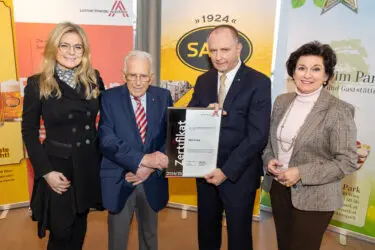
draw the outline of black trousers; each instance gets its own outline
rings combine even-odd
[[[51,199],[49,211],[49,217],[48,228],[50,232],[47,250],[81,250],[83,245],[85,236],[87,229],[87,222],[88,210],[82,213],[76,213],[74,205],[72,204],[72,200],[68,192],[62,195],[57,194],[52,191],[51,195]]]
[[[333,211],[305,211],[299,210],[293,207],[291,199],[291,189],[275,181],[273,181],[270,192],[272,208],[276,230],[278,246],[279,250],[319,250],[324,233],[333,215]]]
[[[228,250],[252,250],[252,221],[253,209],[256,192],[246,192],[244,191],[233,194],[226,192],[225,187],[225,183],[218,187],[208,183],[203,179],[197,179],[198,203],[198,236],[199,250],[220,250],[222,237],[222,221],[223,211],[225,211],[227,225],[228,243]]]

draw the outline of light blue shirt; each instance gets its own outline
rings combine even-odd
[[[141,103],[145,111],[146,114],[146,102],[147,98],[146,97],[147,93],[146,93],[138,99],[142,100],[141,101]],[[134,100],[134,96],[130,95],[130,97],[134,113],[136,112],[137,107],[137,103],[135,99]]]

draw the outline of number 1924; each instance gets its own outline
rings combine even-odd
[[[208,15],[203,15],[202,18],[203,22],[223,22],[227,23],[230,22],[229,17],[229,15],[223,16],[219,14],[214,14],[216,15],[210,14]]]

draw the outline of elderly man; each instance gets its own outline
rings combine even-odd
[[[223,116],[221,124],[218,158],[218,168],[201,179],[197,179],[198,203],[198,238],[200,250],[219,250],[221,246],[221,223],[223,211],[225,211],[227,221],[228,243],[228,250],[252,250],[252,239],[251,230],[252,214],[256,190],[260,184],[260,178],[263,173],[261,155],[267,141],[269,128],[271,104],[270,82],[269,78],[257,71],[244,65],[239,58],[242,48],[237,30],[233,27],[228,25],[222,25],[214,28],[210,33],[207,41],[211,60],[214,68],[198,77],[192,99],[188,106],[193,107],[205,107],[209,106],[223,109]]]
[[[109,250],[127,250],[128,235],[133,213],[136,212],[139,228],[139,249],[146,250],[156,250],[158,246],[157,239],[157,212],[166,206],[168,199],[168,183],[160,170],[167,167],[168,159],[164,153],[165,149],[167,121],[167,108],[172,105],[172,98],[168,90],[150,85],[153,75],[151,71],[152,62],[151,57],[148,53],[141,51],[132,51],[124,59],[124,75],[125,85],[111,89],[103,94],[100,112],[99,135],[100,145],[103,155],[103,160],[101,166],[101,174],[103,205],[109,210],[108,218]]]

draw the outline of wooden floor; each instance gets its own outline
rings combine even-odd
[[[197,249],[197,225],[195,212],[188,212],[187,219],[181,219],[181,211],[173,209],[166,209],[159,213],[159,250],[193,250]],[[23,208],[21,209],[10,210],[6,218],[0,221],[0,250],[39,250],[46,249],[47,238],[39,240],[36,234],[36,224],[29,218],[27,209]],[[84,248],[86,250],[103,250],[107,249],[107,212],[93,212],[89,214],[88,230]],[[269,213],[262,212],[262,222],[253,222],[253,227],[254,249],[265,250],[277,250],[275,232],[272,217]],[[375,250],[375,245],[348,237],[347,246],[341,246],[338,242],[338,234],[331,232],[326,232],[321,249],[326,250]],[[130,234],[129,250],[138,250],[137,235],[137,224],[133,222]],[[227,250],[226,243],[226,233],[223,229],[223,245],[222,250]]]

